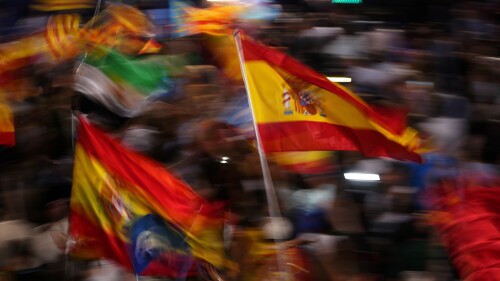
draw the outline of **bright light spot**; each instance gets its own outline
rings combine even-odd
[[[380,179],[379,175],[378,174],[360,173],[345,173],[344,175],[345,179],[349,180],[358,181],[379,181]]]
[[[340,83],[348,83],[352,82],[352,78],[348,77],[327,77],[327,79],[333,82]]]
[[[219,162],[224,164],[229,162],[225,160],[222,160]]]
[[[361,4],[364,2],[361,0],[332,0],[332,3],[339,4]]]
[[[239,2],[239,0],[206,0],[209,2]]]
[[[222,158],[223,162],[225,160],[229,160],[230,158],[225,156],[223,157]]]

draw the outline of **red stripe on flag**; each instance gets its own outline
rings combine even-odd
[[[10,146],[14,146],[15,144],[15,133],[13,132],[0,132],[0,145]]]
[[[294,122],[282,122],[258,124],[260,135],[263,142],[263,146],[267,152],[297,151],[320,150],[338,150],[359,151],[368,157],[376,157],[385,156],[397,159],[421,162],[422,160],[420,155],[416,153],[408,151],[405,147],[388,139],[383,135],[377,131],[365,129],[356,129],[344,126],[336,125],[330,123],[302,121]],[[370,140],[360,142],[359,140]]]
[[[319,174],[332,172],[335,168],[335,166],[331,163],[327,163],[327,161],[323,160],[317,160],[319,161],[300,163],[295,164],[281,165],[283,169],[285,169],[292,172],[302,174]]]

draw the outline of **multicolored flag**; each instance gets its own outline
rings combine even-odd
[[[138,113],[145,97],[133,91],[126,91],[113,81],[97,68],[83,62],[79,65],[77,74],[75,77],[73,87],[74,91],[86,97],[121,117],[131,117]]]
[[[219,268],[230,268],[234,265],[224,257],[222,234],[224,212],[222,203],[209,202],[202,198],[186,184],[172,175],[162,165],[124,147],[120,143],[92,125],[81,116],[79,122],[78,141],[76,145],[69,232],[71,239],[70,253],[77,257],[91,259],[106,257],[141,275],[150,275],[176,277],[193,272],[193,261],[207,263]]]
[[[0,103],[0,145],[10,146],[14,146],[15,144],[15,136],[13,115],[9,106],[1,102]]]
[[[247,38],[242,38],[240,48],[243,54],[247,85],[257,127],[265,152],[324,150],[346,150],[359,151],[368,157],[389,157],[402,160],[421,161],[419,152],[422,145],[418,132],[406,126],[406,113],[399,109],[378,108],[371,106],[345,88],[330,81],[324,76],[275,49],[266,46]]]
[[[202,33],[213,35],[226,35],[231,31],[230,27],[243,12],[245,12],[245,7],[242,5],[226,5],[222,6],[214,5],[204,9],[192,7],[174,0],[172,6],[173,8],[171,17],[175,25],[174,33],[179,36],[185,36]]]
[[[85,63],[96,67],[112,80],[123,87],[137,92],[147,96],[154,94],[166,92],[167,89],[168,77],[167,67],[163,56],[144,58],[137,58],[124,55],[115,50],[102,48],[96,50],[86,58]]]

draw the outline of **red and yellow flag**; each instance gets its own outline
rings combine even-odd
[[[36,0],[34,5],[31,6],[32,9],[40,11],[48,12],[63,11],[72,10],[93,9],[96,5],[96,0]]]
[[[370,106],[357,96],[341,86],[331,82],[327,78],[279,51],[243,37],[241,41],[248,87],[255,118],[265,152],[324,150],[344,150],[359,151],[368,157],[389,157],[402,160],[421,161],[419,151],[421,140],[417,131],[406,126],[405,114],[402,110],[378,109]]]
[[[202,198],[183,182],[172,175],[161,165],[137,153],[127,149],[118,142],[90,124],[81,117],[76,148],[71,201],[70,235],[74,243],[69,252],[78,257],[92,259],[103,257],[110,258],[141,275],[176,276],[181,270],[173,266],[176,261],[189,261],[190,256],[196,261],[203,261],[220,268],[231,267],[231,263],[224,258],[222,235],[224,213],[222,203],[209,202]]]
[[[231,31],[230,27],[245,10],[244,6],[232,5],[219,6],[215,5],[208,8],[201,9],[187,6],[179,7],[179,14],[181,24],[177,27],[176,32],[189,35],[193,34],[204,33],[212,35],[226,35]]]
[[[5,104],[0,101],[0,145],[10,146],[14,146],[15,144],[15,136],[13,115],[9,106]]]

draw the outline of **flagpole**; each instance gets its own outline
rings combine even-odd
[[[252,113],[252,119],[256,136],[257,148],[261,165],[267,201],[268,202],[269,214],[271,218],[271,224],[274,224],[273,218],[281,217],[281,214],[275,188],[272,180],[267,158],[263,149],[262,143],[256,120],[255,115],[255,111],[252,104],[250,96],[250,88],[248,84],[247,74],[245,68],[245,61],[241,41],[241,33],[239,30],[235,30],[234,35],[242,74],[247,94],[248,103]],[[293,276],[286,264],[286,259],[280,250],[281,248],[279,244],[276,245],[277,266],[280,271],[288,273],[288,275]],[[273,239],[277,243],[276,231],[272,231]]]
[[[267,158],[263,149],[262,143],[255,116],[255,111],[252,104],[250,96],[250,90],[246,73],[244,56],[241,43],[241,34],[239,30],[234,31],[234,36],[236,43],[241,70],[246,90],[248,102],[252,113],[252,119],[256,136],[257,148],[260,160],[263,177],[269,209],[269,214],[272,218],[277,217],[281,217],[281,214],[275,189],[271,176],[270,171],[268,164]]]

